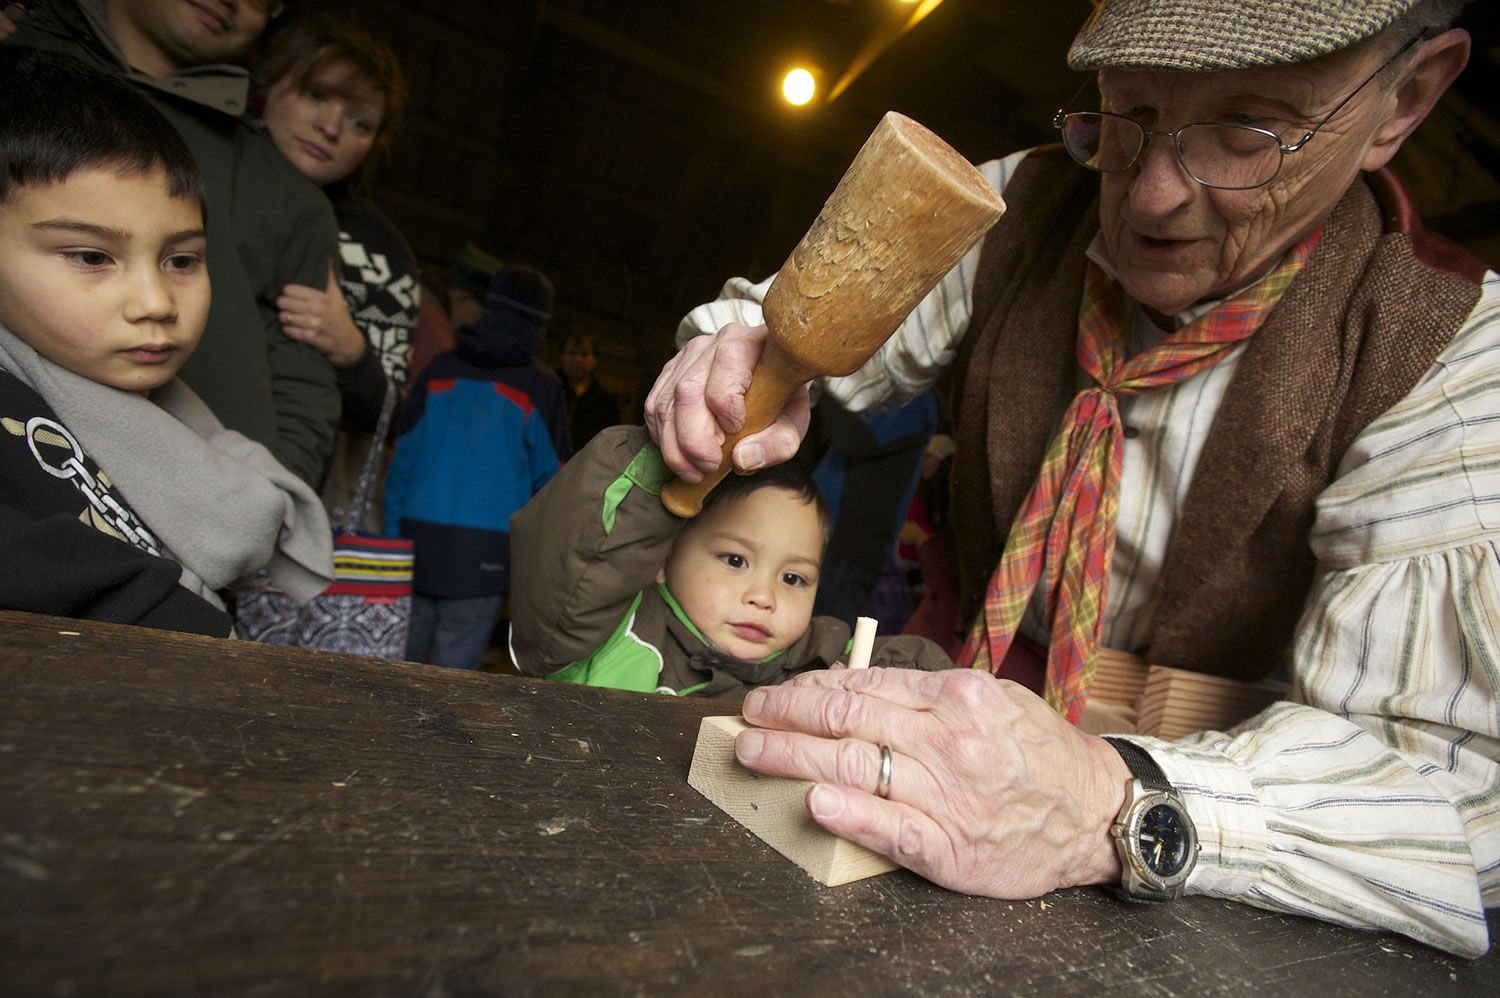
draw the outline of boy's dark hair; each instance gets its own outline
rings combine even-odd
[[[405,78],[399,60],[389,45],[377,39],[353,22],[325,14],[311,14],[291,22],[271,36],[256,69],[267,88],[296,73],[292,85],[303,91],[313,75],[333,62],[346,61],[384,97],[384,112],[373,142],[356,176],[366,182],[387,158],[402,121],[408,94]]]
[[[143,173],[159,167],[165,175],[170,196],[193,199],[206,212],[205,185],[194,158],[177,130],[130,83],[64,54],[0,44],[0,184],[0,203],[8,199],[17,187],[60,183],[80,169],[116,169],[124,173]]]
[[[719,503],[748,496],[764,488],[779,488],[793,493],[805,502],[814,505],[822,528],[824,550],[832,533],[833,526],[831,513],[807,466],[797,460],[793,460],[757,470],[749,475],[729,474],[705,497],[699,516],[705,514]]]

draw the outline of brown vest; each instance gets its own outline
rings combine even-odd
[[[1138,652],[1154,663],[1244,679],[1259,679],[1282,662],[1312,581],[1316,562],[1308,543],[1316,498],[1332,480],[1346,449],[1369,423],[1408,393],[1478,302],[1483,266],[1443,238],[1423,231],[1396,181],[1381,172],[1353,185],[1331,214],[1317,249],[1242,354],[1205,444],[1166,553],[1151,641]],[[1087,247],[1098,230],[1097,177],[1075,166],[1057,146],[1028,155],[1003,192],[1011,209],[984,241],[974,288],[973,317],[959,359],[958,445],[953,492],[954,522],[960,525],[960,599],[970,621],[1077,382],[1074,350]]]

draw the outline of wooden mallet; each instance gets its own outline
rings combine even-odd
[[[662,486],[662,500],[673,513],[686,518],[697,514],[706,495],[732,469],[731,452],[737,441],[770,426],[797,388],[819,376],[843,376],[853,373],[889,338],[920,301],[1006,209],[1002,198],[967,160],[927,128],[898,113],[888,111],[866,141],[812,225],[777,274],[766,294],[763,311],[769,334],[745,397],[745,423],[740,431],[725,438],[721,466],[696,484],[675,479]]]

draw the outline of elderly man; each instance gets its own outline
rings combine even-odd
[[[65,52],[135,82],[182,134],[204,174],[208,192],[209,268],[214,298],[203,341],[180,374],[226,425],[267,446],[286,467],[318,489],[332,454],[340,403],[333,367],[311,347],[288,339],[281,330],[274,300],[287,283],[324,287],[337,241],[337,227],[327,198],[283,159],[266,134],[246,120],[250,81],[247,70],[231,63],[258,39],[267,23],[270,0],[63,0],[21,17],[0,14],[0,40],[11,34],[9,43]]]
[[[957,890],[1021,899],[1071,885],[1113,883],[1131,897],[1166,902],[1184,890],[1399,933],[1471,956],[1488,948],[1484,908],[1500,898],[1500,420],[1500,278],[1422,228],[1385,166],[1468,61],[1469,35],[1451,28],[1463,0],[1383,0],[1241,3],[1230,0],[1102,0],[1072,45],[1070,65],[1096,73],[1102,103],[1058,114],[1061,143],[983,166],[1011,208],[863,371],[824,386],[850,405],[921,390],[956,359],[961,387],[954,511],[972,629],[955,672],[827,671],[749,696],[736,755],[753,770],[814,780],[807,806],[821,825]],[[739,428],[745,383],[764,336],[758,305],[766,286],[731,280],[721,300],[693,311],[647,405],[648,420],[671,467],[689,480],[718,463],[722,431]],[[1098,646],[1136,652],[1154,662],[1250,680],[1289,669],[1292,696],[1235,728],[1170,743],[1142,736],[1100,739],[1077,728]],[[805,395],[772,427],[737,444],[733,459],[742,469],[790,457],[806,421]],[[1032,643],[1044,650],[1046,701],[1005,680]]]

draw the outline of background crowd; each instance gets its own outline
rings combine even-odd
[[[598,377],[599,340],[577,316],[557,320],[552,280],[521,257],[506,260],[469,241],[454,248],[451,259],[420,266],[407,240],[371,195],[371,183],[399,140],[409,97],[408,77],[392,48],[356,20],[259,2],[226,3],[208,31],[184,5],[165,0],[63,0],[6,10],[0,28],[8,44],[67,55],[131,81],[183,136],[205,173],[212,303],[203,338],[179,373],[226,427],[260,443],[322,498],[332,525],[412,539],[416,558],[408,658],[464,667],[509,668],[505,638],[509,588],[508,520],[567,459],[602,430],[636,417],[637,379],[617,376],[612,391]],[[822,432],[811,437],[803,456],[835,498],[832,570],[819,591],[819,611],[850,620],[865,612],[880,616],[883,633],[898,633],[924,589],[916,563],[917,546],[940,527],[916,495],[923,449],[940,424],[939,403],[930,392],[918,403],[855,416],[832,404]],[[862,499],[844,516],[836,497],[844,479]],[[366,465],[376,468],[375,487],[352,509]],[[906,525],[907,507],[915,505],[921,526]],[[375,438],[383,410],[390,430]]]

